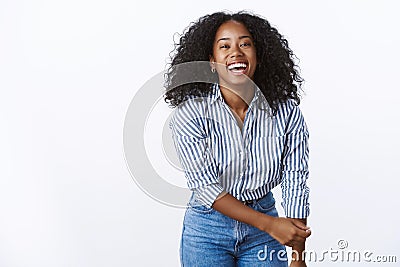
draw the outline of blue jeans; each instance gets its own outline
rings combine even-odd
[[[229,267],[233,266],[244,267],[270,266],[275,267],[288,267],[287,259],[286,248],[268,234],[250,225],[237,221],[226,216],[212,208],[208,208],[197,202],[192,195],[185,213],[180,248],[180,258],[182,267]],[[265,197],[246,205],[262,213],[277,217],[278,215],[275,205],[275,201],[270,191]]]

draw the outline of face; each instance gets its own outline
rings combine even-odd
[[[215,68],[218,74],[220,85],[225,87],[234,86],[239,86],[249,82],[248,78],[253,79],[257,64],[256,55],[256,51],[252,37],[246,27],[241,23],[234,21],[228,21],[221,25],[217,31],[216,34],[213,46],[213,54],[210,59],[211,68]]]

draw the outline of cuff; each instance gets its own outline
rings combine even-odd
[[[284,202],[282,202],[282,206],[284,210],[286,217],[290,218],[303,219],[308,217],[310,213],[309,203],[304,204],[300,204],[298,203],[302,201],[290,201],[286,203]]]
[[[211,184],[198,188],[194,189],[196,197],[197,200],[207,207],[211,209],[212,205],[217,198],[224,190],[218,183],[215,184]]]

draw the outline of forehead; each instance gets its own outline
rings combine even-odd
[[[221,38],[233,38],[243,36],[248,36],[252,37],[248,30],[242,23],[235,21],[228,21],[224,23],[218,28],[215,38],[216,41],[220,39]]]

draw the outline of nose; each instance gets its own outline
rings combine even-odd
[[[232,52],[230,56],[231,58],[243,56],[243,54],[239,45],[235,45],[232,50]]]

